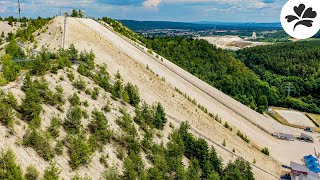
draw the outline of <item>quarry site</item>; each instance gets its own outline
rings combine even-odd
[[[204,138],[210,146],[212,145],[225,164],[240,157],[251,163],[255,178],[260,180],[277,179],[287,169],[282,169],[282,165],[289,166],[290,161],[302,163],[303,156],[318,153],[320,145],[318,132],[307,132],[300,128],[286,126],[266,115],[261,114],[240,103],[234,99],[197,78],[168,60],[154,53],[150,53],[147,48],[115,32],[108,24],[87,18],[74,18],[66,17],[65,47],[69,47],[72,43],[80,51],[92,51],[95,55],[95,62],[99,65],[106,65],[111,77],[116,76],[117,72],[121,72],[121,77],[125,83],[129,82],[137,86],[142,100],[149,104],[160,101],[165,110],[168,121],[164,128],[162,138],[155,138],[156,142],[168,142],[173,129],[168,124],[178,127],[183,122],[188,122],[190,126],[190,132],[197,137]],[[15,134],[11,136],[4,126],[0,125],[0,147],[11,148],[16,155],[17,161],[24,169],[31,163],[39,169],[41,174],[50,163],[41,158],[32,148],[19,145],[24,135],[26,123],[16,118]],[[61,169],[61,178],[70,179],[73,174],[88,175],[94,179],[99,179],[103,170],[103,166],[99,161],[99,155],[105,153],[109,154],[108,164],[119,164],[119,168],[123,167],[122,162],[117,159],[117,148],[109,144],[101,152],[97,152],[88,166],[81,167],[73,173],[68,165],[68,157],[65,151],[62,156],[55,157],[54,160]],[[56,51],[63,46],[65,17],[59,16],[53,19],[42,29],[34,33],[37,44],[36,51],[40,51],[43,46],[51,51]],[[261,45],[258,43],[248,42],[238,37],[206,37],[201,39],[205,39],[220,48],[243,48],[248,46]],[[45,78],[49,83],[50,89],[54,89],[55,85],[59,84],[64,88],[65,96],[68,97],[77,91],[68,80],[68,73],[59,69],[58,74],[46,73]],[[293,111],[275,110],[292,124],[310,127],[316,127],[306,116]],[[4,92],[12,92],[20,103],[24,95],[21,89],[25,73],[21,73],[17,80],[0,87]],[[121,107],[126,109],[133,116],[135,112],[133,108],[116,101],[112,101],[112,110],[107,116],[110,127],[117,129],[116,119],[120,113],[115,110]],[[44,129],[50,125],[50,119],[59,113],[62,118],[66,117],[66,113],[61,113],[55,108],[45,105],[41,114],[42,122],[41,128]],[[89,102],[87,109],[90,113],[94,109],[100,109],[107,103],[107,99],[101,95],[95,102],[84,93],[79,93],[80,98]],[[277,137],[281,133],[298,137],[303,133],[313,138],[313,142],[294,140],[283,140]],[[221,117],[222,123],[217,122],[207,113],[203,111],[184,96],[184,94],[193,99],[206,108],[208,112]],[[6,33],[13,31],[12,27],[1,21],[0,30]],[[250,138],[250,143],[244,142],[237,134],[237,129]],[[94,82],[88,78],[82,77],[91,90],[95,87]],[[73,65],[73,72],[76,78],[80,76],[76,69],[79,65]],[[270,152],[270,156],[264,155],[261,151],[266,146]],[[225,121],[234,129],[231,131],[224,127]],[[26,43],[25,47],[33,48],[33,43]],[[151,166],[145,158],[143,158],[147,168]],[[6,44],[2,44],[0,54],[4,54],[3,49]],[[188,161],[184,156],[184,163],[188,165]],[[82,124],[87,125],[88,121],[84,120]],[[226,146],[221,145],[225,140]],[[69,107],[67,102],[64,107]],[[181,93],[177,92],[177,88]]]
[[[219,48],[230,50],[237,50],[249,47],[252,47],[262,45],[266,45],[271,43],[264,42],[260,42],[250,41],[246,39],[236,36],[227,35],[225,36],[206,36],[196,37],[196,39],[202,39],[207,41],[211,44]]]

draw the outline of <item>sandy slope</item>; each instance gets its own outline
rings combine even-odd
[[[113,75],[119,70],[124,80],[136,84],[139,88],[142,99],[149,103],[160,101],[165,108],[170,122],[171,122],[177,127],[179,122],[187,121],[191,124],[192,128],[198,131],[208,139],[221,144],[225,138],[227,144],[226,148],[230,150],[235,149],[237,154],[251,162],[255,159],[258,166],[265,169],[273,174],[279,174],[280,170],[280,163],[288,164],[291,159],[299,162],[303,155],[313,153],[314,144],[304,143],[296,141],[292,142],[282,141],[275,139],[259,128],[251,123],[250,121],[254,122],[270,132],[284,132],[298,134],[302,131],[292,128],[288,128],[259,114],[234,100],[228,96],[206,84],[166,60],[160,63],[144,53],[95,21],[88,19],[82,19],[68,18],[67,25],[67,44],[74,44],[78,49],[90,51],[91,49],[96,55],[96,61],[100,64],[104,63],[108,65],[108,71]],[[209,116],[203,112],[181,95],[174,90],[175,87],[186,93],[206,107],[210,111],[222,117],[223,122],[227,121],[234,129],[239,129],[251,139],[252,143],[260,148],[268,147],[272,157],[267,157],[251,145],[246,143],[237,136],[235,130],[231,132],[215,121]],[[38,49],[45,45],[52,50],[58,49],[61,44],[61,30],[63,22],[63,17],[58,17],[53,20],[48,30],[36,38],[39,43]],[[98,177],[96,171],[103,171],[98,167],[94,167],[95,159],[88,169],[84,168],[80,170],[81,174],[87,172],[96,179]],[[225,163],[234,158],[234,156],[219,147],[214,145],[219,154],[223,158]],[[255,168],[254,172],[257,179],[273,179],[273,177]],[[47,164],[33,153],[27,160],[32,162],[34,158],[44,164]],[[165,133],[165,138],[171,130],[166,126]],[[68,177],[68,167],[63,173],[64,177]],[[66,160],[61,160],[62,167],[66,167]],[[165,78],[165,82],[160,80],[161,76]],[[146,68],[147,65],[155,74]],[[102,104],[93,104],[98,107]],[[68,88],[68,83],[64,85]]]
[[[0,28],[1,26],[0,31],[0,33],[4,32],[4,34],[6,37],[9,32],[13,32],[13,33],[18,29],[19,25],[17,22],[17,25],[10,26],[8,23],[9,22],[4,21],[0,21]]]
[[[297,142],[280,141],[270,136],[247,120],[256,123],[271,133],[278,132],[292,133],[293,134],[298,135],[303,131],[301,130],[284,126],[275,121],[271,121],[266,117],[254,111],[226,95],[214,88],[196,78],[168,61],[164,60],[164,64],[172,70],[165,68],[158,62],[139,51],[134,47],[97,23],[88,19],[81,19],[81,22],[93,29],[100,35],[120,49],[141,64],[147,65],[156,73],[165,78],[167,83],[172,87],[177,87],[184,92],[185,92],[195,99],[203,105],[208,108],[209,111],[216,113],[224,120],[226,120],[249,136],[258,146],[262,147],[267,146],[271,151],[273,156],[278,160],[284,163],[289,163],[290,160],[294,160],[299,161],[303,155],[313,152],[313,144]],[[289,153],[292,149],[297,149],[297,152]],[[178,72],[179,76],[171,71],[171,70]],[[226,105],[233,109],[232,111],[228,108],[226,108]],[[207,136],[212,136],[209,132]],[[184,80],[188,78],[188,82]],[[200,90],[205,90],[205,93]],[[194,85],[198,87],[197,89]]]
[[[20,144],[22,144],[22,140],[26,130],[27,130],[25,122],[18,119],[16,119],[16,124],[14,128],[15,134],[11,136],[8,131],[4,126],[0,125],[0,148],[8,148],[12,149],[16,156],[17,161],[24,169],[29,165],[34,165],[42,173],[49,163],[39,156],[32,148],[26,148]],[[107,145],[102,152],[96,152],[92,159],[91,163],[87,166],[81,167],[76,172],[72,172],[68,164],[69,157],[67,154],[67,148],[64,148],[64,154],[61,156],[56,156],[53,160],[61,170],[60,178],[69,179],[75,174],[85,175],[86,174],[95,179],[99,179],[104,169],[99,160],[101,154],[108,154],[109,156],[108,162],[110,166],[114,163],[119,165],[119,169],[122,167],[122,163],[116,157],[116,148],[110,145]],[[63,86],[65,99],[75,92],[79,91],[73,87],[71,82],[69,81],[65,72],[59,70],[58,75],[49,74],[45,75],[45,79],[49,82],[49,87],[52,91],[58,85]],[[63,114],[55,108],[47,105],[43,105],[43,111],[41,115],[42,125],[41,129],[44,130],[50,125],[50,119],[55,116],[59,116],[62,120],[66,117],[66,113],[70,103],[66,100],[66,104],[62,107],[66,110]],[[108,98],[112,95],[108,93],[102,93],[103,91],[100,87],[100,95],[97,101],[92,100],[91,97],[83,92],[79,95],[82,101],[88,100],[89,106],[86,110],[90,112],[94,109],[100,110],[106,103]],[[113,102],[111,112],[107,114],[107,117],[110,127],[116,131],[120,128],[114,123],[119,114],[118,107],[123,107],[128,109],[132,113],[132,108],[125,106],[125,107],[119,102]],[[10,91],[13,92],[17,99],[19,100],[24,97],[24,93],[20,89],[22,84],[11,88]],[[86,78],[83,79],[87,82],[87,88],[92,89],[96,87],[92,81]],[[82,123],[85,128],[89,121],[88,119],[83,119]],[[61,135],[65,136],[65,133],[61,127],[60,131]],[[9,84],[6,88],[1,87],[2,90],[8,91]],[[53,148],[55,144],[54,141],[50,140]],[[74,71],[76,77],[80,76]],[[62,76],[64,80],[60,80]]]
[[[139,87],[141,96],[146,102],[151,103],[159,101],[164,105],[170,121],[175,123],[174,119],[180,121],[188,121],[192,126],[209,138],[217,142],[222,143],[225,138],[227,142],[227,148],[231,150],[235,148],[237,153],[241,155],[251,162],[256,159],[258,165],[263,167],[276,174],[280,171],[276,168],[280,165],[269,157],[264,156],[257,150],[243,141],[232,132],[232,133],[203,112],[174,90],[174,87],[177,87],[199,101],[213,112],[219,114],[223,119],[223,121],[234,118],[234,114],[204,93],[169,70],[163,67],[158,63],[120,38],[116,35],[99,24],[89,19],[75,19],[69,18],[67,24],[67,44],[75,44],[77,48],[81,49],[92,50],[96,55],[96,61],[99,63],[107,63],[110,74],[114,74],[119,70],[122,75],[124,80],[131,82]],[[250,137],[257,132],[264,133],[247,121],[242,120],[236,124],[229,120],[232,126],[240,126],[241,131],[242,123],[249,133],[251,130],[251,134],[246,132]],[[217,147],[215,147],[226,163],[234,158],[231,154]],[[255,170],[257,176],[267,178],[266,174],[260,172]],[[159,78],[146,69],[147,64],[159,77]],[[266,136],[262,136],[268,141],[275,142],[272,137]],[[160,80],[160,77],[164,77],[167,80],[164,82]],[[56,21],[63,20],[58,18]]]

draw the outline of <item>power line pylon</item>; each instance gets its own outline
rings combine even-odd
[[[18,0],[18,8],[19,16],[19,20],[21,20],[21,9],[20,0]]]
[[[63,40],[62,45],[63,51],[65,49],[65,45],[66,31],[67,15],[65,13],[64,20],[64,28],[63,35],[63,39],[62,42]]]
[[[292,92],[296,91],[294,90],[294,86],[293,86],[292,82],[288,82],[288,85],[286,87],[287,93],[287,97],[289,97],[291,93]]]

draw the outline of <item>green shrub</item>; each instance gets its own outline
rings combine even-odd
[[[157,103],[155,107],[154,106],[155,111],[154,124],[157,129],[163,129],[164,126],[167,121],[165,111],[162,105],[160,104],[162,103]]]
[[[52,66],[51,71],[49,71],[53,74],[57,74],[58,72],[58,66]]]
[[[261,151],[262,153],[268,156],[269,156],[269,151],[267,147],[264,147]]]
[[[68,98],[70,99],[68,99],[72,107],[73,106],[80,106],[81,104],[80,98],[79,97],[76,92],[71,96]]]
[[[0,92],[1,100],[5,103],[9,105],[14,109],[17,109],[18,105],[17,100],[13,94],[12,92],[4,93],[1,89]]]
[[[13,109],[16,105],[16,100],[12,94],[6,94],[2,91],[0,91],[0,122],[8,128],[12,128],[14,123],[14,120],[13,115],[14,117]],[[13,98],[15,99],[12,99]]]
[[[123,91],[122,96],[122,98],[124,102],[129,103],[130,101],[128,93],[125,91]]]
[[[129,103],[134,106],[137,106],[140,102],[140,98],[139,91],[137,86],[133,86],[131,83],[127,83],[125,87],[124,86],[124,90],[127,92],[129,99]]]
[[[76,88],[80,90],[83,90],[83,92],[86,88],[86,82],[81,78],[77,78],[79,79],[74,82],[73,83],[72,85]]]
[[[35,86],[30,86],[30,87],[26,89],[25,96],[25,97],[22,101],[22,103],[19,109],[20,112],[22,116],[22,120],[23,119],[29,122],[34,119],[39,117],[42,110],[41,101],[42,101],[40,96],[38,92],[37,94],[38,88],[37,90]]]
[[[85,51],[83,52],[81,52],[79,58],[79,60],[85,63],[86,64],[86,68],[90,70],[94,69],[95,67],[94,58],[95,60],[95,55],[92,50],[91,52],[90,50],[90,53],[88,53]]]
[[[64,104],[65,102],[64,95],[64,91],[61,85],[57,85],[59,86],[56,86],[55,90],[56,88],[56,91],[55,98],[60,106]]]
[[[136,169],[135,171],[135,165],[133,161],[128,157],[126,159],[125,157],[124,164],[124,173],[123,178],[127,180],[136,179],[137,179],[137,175],[138,176]]]
[[[123,91],[123,85],[121,80],[117,80],[112,88],[112,92],[111,92],[113,100],[114,99],[116,99],[121,98]]]
[[[42,50],[38,56],[32,62],[30,72],[31,74],[39,76],[39,75],[43,75],[48,71],[51,69],[52,54],[46,50],[44,49],[42,49]]]
[[[9,54],[5,54],[1,59],[2,63],[2,74],[5,79],[10,82],[13,81],[15,81],[19,74],[20,70],[19,66],[17,64],[13,62],[12,58]]]
[[[196,159],[192,159],[188,167],[187,172],[187,178],[191,180],[201,180],[201,169],[199,163]],[[209,179],[211,180],[210,177]],[[217,180],[219,180],[218,178]]]
[[[98,88],[94,88],[94,90],[92,92],[91,97],[93,100],[97,100],[97,99],[99,96],[99,89]]]
[[[24,52],[23,51],[19,46],[16,40],[14,39],[12,40],[11,40],[9,44],[5,47],[5,53],[10,55],[13,59],[20,58],[24,58],[25,56]]]
[[[69,59],[64,53],[60,53],[60,54],[57,61],[58,67],[57,65],[58,69],[63,69],[64,67],[68,67],[70,68],[72,64]]]
[[[78,51],[75,47],[74,44],[71,44],[67,50],[66,51],[68,59],[72,61],[78,60],[79,56],[78,55]]]
[[[108,112],[112,111],[111,110],[111,109],[110,105],[111,107],[110,103],[111,103],[109,99],[108,98],[107,103],[105,106],[103,106],[102,110],[107,113]]]
[[[222,145],[225,146],[226,146],[226,140],[224,138]]]
[[[119,70],[118,70],[115,76],[116,79],[121,80],[121,78],[122,78],[120,73]]]
[[[99,159],[100,163],[106,168],[108,168],[108,155],[101,155],[101,157]]]
[[[225,122],[224,127],[230,130],[231,131],[232,131],[232,127],[227,123],[229,122]]]
[[[130,114],[126,113],[123,113],[125,114],[121,117],[119,117],[116,119],[116,123],[121,127],[121,129],[129,135],[133,137],[136,137],[137,135],[137,131],[133,124],[132,118],[131,118]]]
[[[91,159],[91,155],[93,154],[93,150],[83,137],[74,137],[71,142],[70,145],[70,158],[69,163],[70,167],[74,170],[78,169],[80,166],[85,165],[89,163]]]
[[[229,162],[225,168],[224,171],[223,176],[225,176],[221,179],[241,179],[254,180],[254,176],[251,170],[252,170],[252,168],[248,162],[241,158],[237,158],[234,162]]]
[[[92,119],[88,127],[90,132],[91,132],[94,139],[97,145],[100,146],[105,145],[106,143],[111,141],[112,135],[111,131],[109,129],[108,125],[108,121],[103,112],[100,112],[96,110],[93,110],[92,113]]]
[[[81,62],[80,65],[78,67],[77,72],[82,75],[84,76],[91,77],[91,73],[89,69],[85,67]]]
[[[50,135],[51,137],[55,138],[59,137],[59,132],[60,134],[59,127],[60,129],[62,122],[60,121],[62,120],[57,117],[53,117],[51,120],[50,125],[47,129],[47,131]]]
[[[89,102],[86,100],[82,103],[84,107],[89,107]]]
[[[246,142],[249,143],[250,141],[250,139],[245,135],[238,130],[237,132],[237,136],[238,136]]]
[[[15,161],[15,156],[12,150],[9,149],[9,150],[4,151],[3,149],[0,155],[0,179],[2,179],[7,180],[5,179],[12,180],[23,180],[23,172],[21,167]]]
[[[36,169],[37,168],[31,165],[29,165],[26,170],[25,176],[24,176],[26,180],[39,180],[39,173],[40,175],[39,171]]]
[[[143,126],[146,124],[153,128],[162,129],[167,121],[165,111],[161,103],[157,103],[151,107],[145,103],[141,106],[143,107],[137,107],[135,111],[136,115],[134,118],[134,121],[140,125]]]
[[[66,131],[70,134],[76,134],[80,133],[82,126],[81,120],[83,116],[81,108],[77,106],[70,108],[67,113],[67,117],[65,119],[63,126]]]
[[[70,180],[92,180],[92,178],[87,175],[83,176],[81,176],[77,174],[73,176],[72,177]]]
[[[79,9],[80,10],[73,9],[71,15],[71,17],[83,18],[84,17],[84,13]]]
[[[58,156],[63,154],[63,150],[64,146],[62,142],[63,141],[57,141],[56,145],[54,151],[55,149],[55,151]]]
[[[103,179],[106,180],[120,180],[121,178],[120,174],[117,167],[114,165],[111,167],[106,169],[103,174]]]
[[[99,73],[95,75],[94,76],[93,78],[94,82],[106,91],[110,91],[111,87],[111,86],[109,82],[109,75],[106,73],[100,73],[102,72]]]
[[[75,77],[74,73],[70,72],[67,74],[67,76],[70,82],[73,82],[75,78]]]
[[[46,160],[49,161],[54,157],[54,153],[50,144],[47,137],[44,136],[46,135],[42,132],[35,129],[29,129],[24,136],[23,141],[23,145],[29,147],[33,148],[38,154],[38,155],[42,157]]]
[[[44,172],[43,178],[41,179],[46,180],[59,180],[59,176],[61,172],[62,171],[58,168],[57,168],[55,164],[52,164],[46,168]]]

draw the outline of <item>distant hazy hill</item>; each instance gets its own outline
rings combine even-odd
[[[215,29],[234,30],[277,30],[281,29],[281,24],[279,23],[241,23],[219,22],[198,22],[192,23],[180,22],[158,21],[145,21],[125,20],[118,20],[120,21],[131,29],[135,30],[140,30],[161,29],[190,29],[198,31],[203,30]]]

